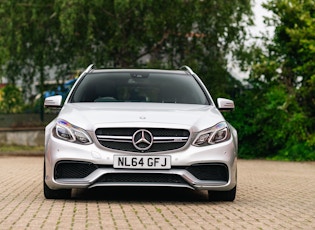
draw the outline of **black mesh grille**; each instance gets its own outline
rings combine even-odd
[[[110,174],[106,174],[100,177],[97,182],[119,182],[150,183],[171,183],[188,184],[181,176],[172,174],[148,173],[112,173]],[[113,167],[109,166],[95,165],[91,163],[85,162],[62,161],[57,163],[55,167],[55,171],[54,175],[55,179],[63,179],[72,178],[76,179],[83,178],[89,175],[99,167]],[[229,175],[227,166],[223,164],[197,164],[184,168],[188,171],[198,179],[200,180],[204,180],[223,181],[228,182],[229,178]]]
[[[55,179],[78,178],[83,178],[87,176],[97,169],[97,166],[91,163],[86,162],[60,161],[62,162],[58,162],[55,167],[55,176],[54,174]]]
[[[111,174],[106,174],[101,177],[97,180],[97,182],[118,183],[172,183],[183,184],[187,184],[185,180],[181,177],[177,175],[168,174],[164,174],[152,173],[153,174],[145,173],[127,173],[129,174],[123,173],[115,173]]]
[[[166,140],[158,141],[158,143],[154,142],[152,146],[148,150],[142,151],[135,148],[132,142],[132,135],[140,129],[136,128],[100,128],[95,131],[97,136],[109,136],[113,137],[118,136],[130,137],[128,141],[124,140],[103,140],[100,138],[98,138],[100,144],[105,147],[108,148],[122,151],[137,152],[157,152],[175,150],[181,148],[186,144],[190,134],[188,130],[178,129],[171,129],[151,128],[145,129],[150,132],[154,138],[159,138],[164,137],[173,138],[182,137],[186,139],[183,141],[172,141]]]
[[[228,169],[226,165],[222,164],[195,164],[197,165],[190,166],[185,169],[188,171],[198,179],[201,180],[206,180],[223,181],[228,182],[229,178]]]

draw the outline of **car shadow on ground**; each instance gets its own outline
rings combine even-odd
[[[153,188],[147,187],[104,187],[100,188],[94,188],[87,190],[83,190],[77,189],[72,191],[72,199],[79,200],[96,200],[119,201],[136,201],[149,202],[153,201],[184,202],[204,202],[208,200],[208,195],[206,191],[196,191],[188,189],[183,188],[151,187]]]

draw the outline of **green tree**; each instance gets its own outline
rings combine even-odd
[[[315,29],[314,25],[315,19],[315,2],[311,0],[277,0],[268,2],[265,7],[273,13],[273,17],[268,19],[268,23],[275,25],[275,32],[274,37],[270,40],[264,37],[265,44],[264,49],[256,48],[252,50],[253,57],[250,64],[251,70],[249,81],[251,89],[245,92],[241,97],[243,104],[252,106],[241,110],[237,116],[239,126],[246,126],[246,130],[245,134],[241,134],[241,142],[250,141],[252,145],[247,145],[247,149],[242,149],[241,152],[245,156],[271,157],[292,160],[315,160],[315,153],[314,149],[315,145],[314,130],[315,125],[314,80],[315,66],[314,57],[315,37],[314,33]]]
[[[213,0],[209,1],[191,0],[96,0],[92,1],[86,0],[9,0],[0,2],[0,13],[1,19],[0,30],[1,64],[4,74],[14,83],[21,78],[25,84],[23,88],[25,92],[33,82],[35,76],[39,76],[39,81],[42,86],[48,69],[55,67],[63,73],[70,69],[78,69],[93,63],[101,67],[137,67],[145,65],[148,67],[177,68],[185,64],[192,66],[194,70],[200,74],[216,96],[220,96],[228,91],[231,77],[227,70],[227,56],[235,49],[241,47],[244,40],[245,32],[244,28],[252,21],[247,21],[251,13],[250,0],[227,0],[221,1]]]
[[[24,104],[24,102],[22,92],[15,86],[10,84],[0,89],[0,113],[18,113],[22,111]]]
[[[22,82],[22,89],[25,97],[31,96],[31,86],[38,82],[40,93],[42,94],[44,90],[44,83],[48,75],[48,70],[61,66],[64,69],[67,65],[65,51],[66,49],[62,47],[65,43],[61,34],[59,20],[56,16],[54,8],[54,0],[18,0],[0,1],[0,15],[1,19],[0,30],[0,46],[4,50],[0,57],[2,73],[9,81],[9,83],[15,84],[19,81]],[[43,120],[43,109],[41,105],[41,117]]]
[[[216,96],[223,94],[228,90],[229,82],[231,77],[227,70],[227,56],[235,48],[241,47],[245,34],[244,28],[250,21],[245,21],[245,16],[251,16],[250,0],[203,1],[195,0],[160,0],[156,1],[138,0],[129,1],[125,0],[98,1],[78,0],[57,0],[55,5],[56,13],[60,20],[62,35],[67,38],[67,43],[71,45],[71,61],[75,69],[93,63],[98,66],[113,67],[137,67],[145,65],[147,67],[178,68],[185,64],[190,66],[200,74]]]

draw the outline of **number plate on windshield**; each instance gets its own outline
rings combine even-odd
[[[171,157],[169,156],[114,156],[114,168],[128,168],[149,169],[170,169],[171,167]]]

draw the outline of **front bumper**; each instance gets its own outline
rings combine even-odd
[[[107,150],[95,145],[80,145],[67,142],[51,137],[46,146],[45,159],[45,183],[52,189],[88,188],[110,186],[150,186],[183,187],[193,189],[215,190],[222,191],[233,189],[236,185],[237,158],[233,140],[211,146],[201,147],[190,146],[184,150],[166,153],[159,153],[156,155],[167,155],[171,156],[171,169],[117,169],[113,168],[113,164],[114,154],[122,155],[121,153]],[[137,153],[124,153],[124,155],[145,155]],[[151,152],[146,154],[155,156]]]

